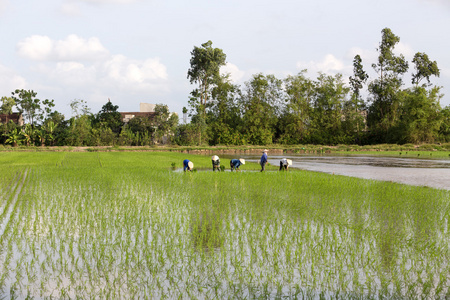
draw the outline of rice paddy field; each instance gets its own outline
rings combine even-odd
[[[4,299],[226,299],[282,298],[315,299],[424,299],[450,298],[450,272],[449,191],[302,171],[279,172],[275,171],[257,172],[259,166],[248,163],[240,168],[249,172],[201,172],[206,168],[211,169],[211,158],[178,153],[136,152],[51,152],[27,153],[9,152],[0,154],[0,292]],[[172,170],[172,163],[180,169],[184,158],[192,160],[199,172],[184,173]],[[223,163],[229,168],[229,161],[224,159]]]

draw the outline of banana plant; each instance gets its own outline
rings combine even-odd
[[[7,138],[5,142],[8,144],[10,144],[14,147],[20,145],[23,139],[23,137],[20,131],[16,128],[15,129],[4,135],[8,137]]]

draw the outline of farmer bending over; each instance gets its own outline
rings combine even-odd
[[[233,171],[233,169],[237,171],[240,171],[239,167],[241,166],[239,165],[243,165],[245,164],[245,160],[243,159],[232,159],[230,162],[231,171]]]
[[[183,171],[185,172],[187,171],[185,170],[190,171],[192,170],[194,165],[193,164],[192,162],[187,159],[186,158],[183,162]]]
[[[217,169],[219,172],[220,170],[220,160],[218,156],[217,155],[213,155],[215,156],[212,156],[212,160],[213,172]]]
[[[290,165],[292,165],[292,160],[291,160],[284,158],[280,160],[280,169],[279,169],[280,171],[285,170],[287,171]]]

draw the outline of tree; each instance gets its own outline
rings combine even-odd
[[[2,97],[1,100],[2,103],[0,107],[0,114],[5,114],[9,115],[12,114],[12,108],[13,108],[15,104],[15,100],[11,97]]]
[[[36,122],[43,122],[46,118],[52,112],[51,108],[55,106],[54,100],[50,100],[46,99],[42,101],[36,97],[37,93],[32,90],[18,89],[12,92],[13,98],[20,113],[23,113],[25,118],[31,126],[36,125]]]
[[[246,83],[246,87],[241,100],[242,105],[244,109],[243,122],[243,131],[246,136],[246,140],[250,143],[256,145],[272,144],[275,131],[275,126],[278,118],[281,114],[282,110],[282,103],[280,102],[282,98],[282,88],[281,90],[282,81],[278,79],[273,75],[264,75],[260,73],[252,76],[254,77]]]
[[[412,61],[414,63],[416,71],[413,75],[412,79],[412,83],[418,86],[422,79],[426,79],[429,86],[430,84],[430,77],[433,75],[437,77],[441,76],[436,61],[430,61],[428,55],[424,53],[417,52],[414,57]]]
[[[448,106],[443,109],[440,112],[441,117],[442,121],[439,130],[439,140],[442,142],[450,142],[450,106]]]
[[[87,106],[87,102],[83,100],[74,99],[69,104],[72,110],[72,112],[75,117],[79,117],[81,115],[90,115],[91,113],[91,109]]]
[[[210,105],[206,120],[208,130],[209,144],[212,145],[223,144],[227,145],[234,144],[243,144],[243,140],[238,128],[241,124],[242,119],[238,101],[240,94],[240,90],[238,86],[233,84],[228,75],[222,75],[221,79],[213,89],[212,89]]]
[[[364,114],[365,110],[365,106],[364,101],[361,96],[360,92],[364,85],[367,81],[369,77],[363,69],[362,60],[360,56],[356,55],[353,61],[353,76],[349,77],[350,86],[352,91],[351,101],[346,102],[344,109],[345,120],[344,125],[346,127],[346,131],[350,133],[356,127],[356,138],[357,142],[360,142],[360,132],[365,126],[365,118]]]
[[[404,92],[405,97],[403,107],[403,111],[400,123],[400,133],[398,139],[399,142],[415,143],[420,143],[424,142],[431,143],[438,137],[438,133],[441,126],[442,120],[440,109],[439,101],[443,96],[440,92],[440,87],[435,87],[428,92],[424,87],[417,87],[417,86]]]
[[[220,80],[220,67],[225,65],[226,61],[226,55],[224,54],[222,49],[212,47],[212,42],[208,41],[199,47],[195,46],[191,54],[190,64],[191,66],[188,71],[187,77],[190,81],[191,84],[198,84],[198,89],[196,89],[190,94],[192,95],[191,100],[192,106],[198,107],[199,112],[204,115],[206,111],[207,102],[211,92],[212,87]]]
[[[399,119],[401,112],[401,97],[402,75],[408,70],[408,64],[402,54],[396,56],[393,51],[395,47],[399,42],[400,38],[392,33],[389,28],[382,29],[382,40],[377,50],[379,54],[377,63],[372,64],[373,69],[379,74],[378,78],[372,81],[369,85],[369,91],[372,96],[372,101],[368,111],[368,124],[371,129],[377,138],[377,142],[385,142],[389,141],[390,135],[390,129],[396,125]]]
[[[157,104],[155,107],[155,116],[153,122],[156,129],[155,136],[157,143],[165,143],[170,140],[169,136],[174,134],[176,126],[178,123],[178,116],[175,114],[171,114],[167,105],[161,104]]]
[[[121,130],[123,123],[121,118],[121,114],[118,111],[119,106],[115,105],[114,106],[108,98],[108,102],[104,105],[103,104],[102,108],[97,115],[96,122],[95,121],[97,127],[101,127],[103,126],[111,129],[112,133],[119,134]]]
[[[343,107],[349,88],[344,85],[341,73],[334,76],[326,75],[321,73],[315,83],[315,95],[312,103],[311,122],[311,142],[318,144],[335,144],[348,142],[342,129],[343,111]]]
[[[298,144],[307,141],[307,137],[311,121],[311,115],[312,103],[315,92],[315,83],[305,76],[306,70],[304,70],[294,76],[289,75],[284,81],[285,87],[287,105],[283,115],[279,122],[280,138],[280,142],[291,144]]]

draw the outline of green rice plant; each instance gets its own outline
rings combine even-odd
[[[0,158],[12,170],[0,176],[3,204],[15,193],[15,172],[30,169],[14,204],[7,225],[0,219],[0,228],[7,228],[1,236],[0,259],[0,287],[14,297],[101,298],[274,298],[278,297],[333,298],[444,298],[448,292],[449,192],[447,191],[309,172],[241,172],[200,172],[203,168],[210,169],[210,157],[188,155],[180,153],[118,152],[69,153],[41,153],[42,165],[36,164],[28,153],[5,153]],[[199,171],[188,176],[171,170],[168,163],[186,158],[194,162]],[[259,170],[259,165],[248,163],[244,168]]]

